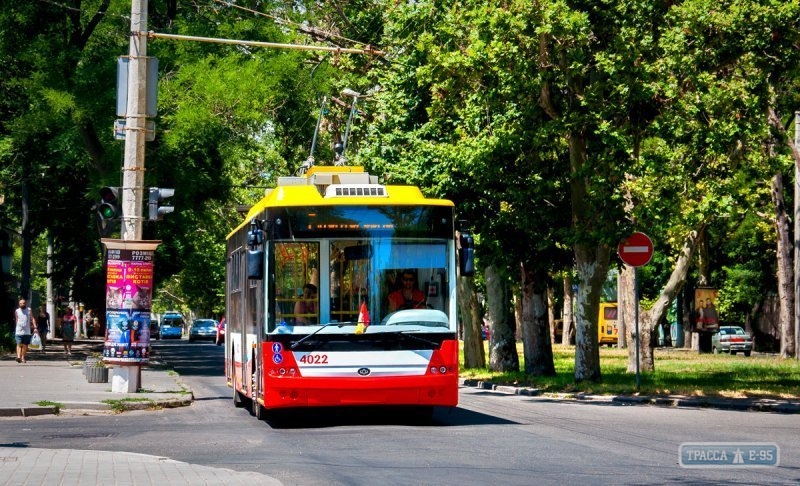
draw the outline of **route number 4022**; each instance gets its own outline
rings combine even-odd
[[[314,365],[321,364],[328,364],[328,356],[325,354],[308,354],[300,357],[299,362],[306,364]]]

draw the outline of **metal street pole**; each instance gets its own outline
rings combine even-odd
[[[128,83],[123,171],[121,240],[141,240],[142,234],[143,195],[145,158],[147,78],[147,0],[132,0],[128,77]]]
[[[636,370],[636,390],[639,391],[640,387],[640,347],[639,324],[639,301],[638,278],[638,267],[634,267],[634,289],[635,327],[635,348]]]

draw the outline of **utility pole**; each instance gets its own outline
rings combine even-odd
[[[120,240],[102,240],[106,247],[106,282],[124,280],[117,288],[130,287],[129,275],[136,271],[132,266],[132,252],[137,252],[137,259],[146,257],[149,261],[139,277],[152,279],[152,256],[157,243],[140,241],[142,237],[143,215],[146,128],[147,124],[147,0],[132,0],[129,56],[127,77],[128,81],[127,102],[125,116],[125,138],[121,195],[122,209]],[[136,329],[149,329],[149,319],[142,319],[142,314],[125,307],[126,301],[110,297],[106,295],[106,320],[109,330],[104,349],[104,360],[115,365],[111,392],[130,393],[140,390],[142,364],[149,356],[149,342],[139,342],[136,336]],[[150,316],[148,307],[145,315]]]
[[[147,0],[132,0],[128,77],[127,108],[125,118],[125,138],[123,170],[121,240],[141,240],[144,192],[145,148],[146,131],[147,91],[146,81],[147,77]]]

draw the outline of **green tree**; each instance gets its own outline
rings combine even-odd
[[[110,132],[97,132],[97,126],[110,126],[114,114],[101,115],[103,103],[113,106],[114,58],[112,54],[117,45],[115,31],[123,17],[106,1],[76,2],[66,5],[42,2],[27,2],[7,5],[0,14],[0,61],[5,75],[0,83],[0,137],[5,148],[0,155],[6,171],[4,175],[7,201],[2,207],[4,225],[23,228],[22,294],[27,295],[30,282],[32,243],[46,231],[53,239],[55,252],[53,278],[57,288],[72,285],[75,300],[86,300],[88,293],[83,281],[89,275],[99,254],[99,246],[94,239],[94,223],[91,218],[91,187],[98,183],[110,161],[101,141],[110,139]],[[38,261],[33,272],[44,273],[44,261]],[[105,64],[97,62],[104,58],[110,60]]]

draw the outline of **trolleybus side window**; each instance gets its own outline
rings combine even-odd
[[[235,292],[240,290],[241,276],[241,268],[240,264],[241,256],[242,252],[237,249],[231,255],[229,266],[230,266],[229,279],[229,292]]]
[[[303,287],[310,283],[319,289],[319,272],[320,246],[318,242],[276,242],[275,247],[275,272],[276,318],[279,323],[296,324],[298,319],[307,321],[319,322],[319,294],[303,296]],[[296,308],[310,311],[295,314]]]

